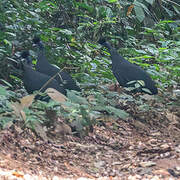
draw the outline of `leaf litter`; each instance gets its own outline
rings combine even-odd
[[[148,112],[140,110],[138,106],[134,105],[133,102],[129,104],[122,104],[119,101],[119,107],[124,107],[131,116],[125,120],[104,115],[97,119],[98,123],[93,127],[93,132],[89,132],[86,136],[82,137],[75,136],[62,117],[51,111],[46,111],[46,118],[51,119],[53,128],[49,130],[44,130],[43,126],[38,125],[34,131],[27,128],[20,128],[18,123],[14,123],[1,131],[0,138],[0,179],[51,179],[55,180],[62,179],[142,179],[175,179],[180,178],[180,119],[178,107],[166,109],[164,104],[155,102],[148,99],[153,107]],[[23,119],[27,118],[22,113],[23,109],[31,105],[34,97],[30,96],[21,100],[19,104],[13,104],[13,109],[16,116],[20,115]],[[65,101],[64,97],[59,97],[60,101]],[[165,111],[159,111],[160,107]]]

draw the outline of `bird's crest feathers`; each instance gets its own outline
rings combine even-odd
[[[100,38],[102,39],[99,39],[98,43],[102,45],[106,42],[106,39],[104,38]]]
[[[37,44],[41,41],[40,37],[36,36],[33,38],[33,42],[36,44]]]

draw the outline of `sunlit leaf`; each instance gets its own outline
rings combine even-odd
[[[119,0],[108,0],[109,3],[114,3],[118,1]]]

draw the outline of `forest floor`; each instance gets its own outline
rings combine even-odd
[[[131,180],[138,179],[142,180],[149,179],[157,180],[160,179],[180,179],[180,111],[178,107],[159,112],[155,111],[144,114],[144,118],[150,118],[147,124],[137,120],[143,115],[136,113],[136,118],[134,118],[124,121],[120,119],[113,119],[104,121],[102,125],[94,125],[93,132],[82,138],[80,138],[74,135],[66,135],[56,136],[50,140],[45,141],[38,137],[28,129],[23,130],[16,124],[1,131],[0,136],[0,179],[24,179],[33,180],[44,179],[42,180],[51,179],[55,180],[62,179],[108,179],[112,180],[119,179],[127,179]]]

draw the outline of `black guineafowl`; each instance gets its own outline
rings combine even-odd
[[[53,88],[60,92],[61,93],[65,95],[66,95],[66,91],[62,85],[61,87],[57,81],[53,79],[48,82],[48,83],[43,89],[42,87],[44,86],[51,77],[36,71],[32,68],[32,61],[29,56],[29,52],[28,51],[25,51],[21,54],[21,58],[25,59],[25,62],[20,63],[22,64],[23,75],[22,79],[24,84],[24,86],[28,93],[31,94],[35,91],[37,91],[41,89],[42,88],[42,91],[40,92],[44,92],[47,88]]]
[[[64,88],[66,89],[78,91],[81,91],[80,87],[79,87],[69,74],[65,71],[63,70],[62,72],[58,67],[53,65],[49,63],[46,57],[45,52],[44,46],[39,37],[34,37],[33,42],[38,46],[39,50],[37,59],[36,70],[42,73],[52,77],[53,76],[56,74],[57,74],[55,78],[59,84],[63,84]]]
[[[104,39],[100,39],[98,42],[102,45],[107,48],[110,53],[112,62],[112,71],[113,73],[120,85],[124,87],[128,87],[132,86],[132,84],[128,84],[128,82],[133,81],[141,80],[144,81],[144,86],[142,86],[135,91],[136,92],[144,92],[151,95],[154,95],[158,93],[158,90],[156,86],[155,87],[155,83],[151,78],[143,69],[136,65],[131,63],[123,58],[124,57],[120,56],[116,49],[115,49]],[[143,91],[143,88],[148,88],[151,93],[146,92],[148,91]]]

